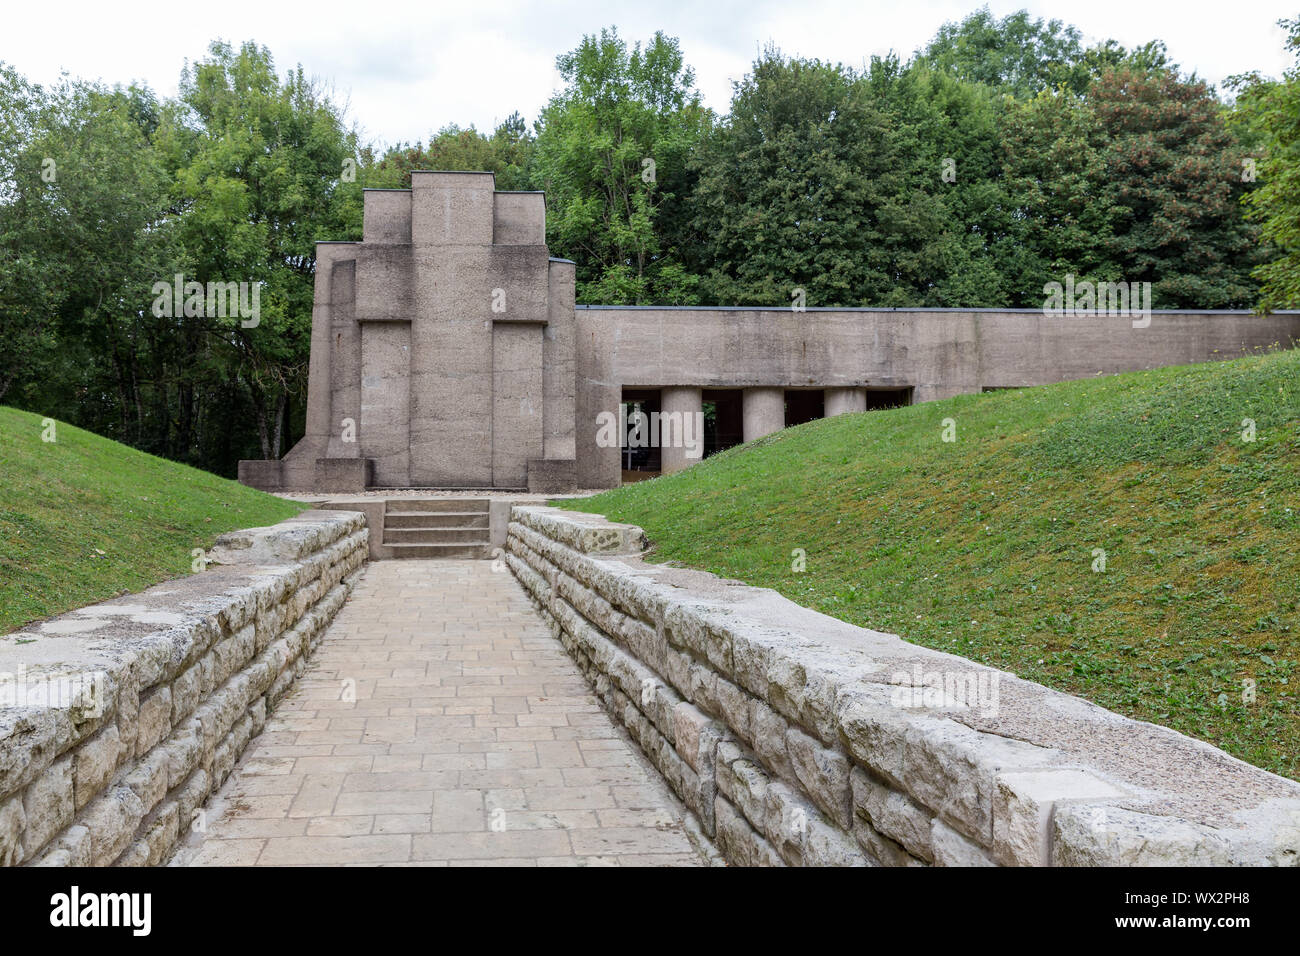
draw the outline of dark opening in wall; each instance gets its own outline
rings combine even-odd
[[[715,390],[703,390],[704,432],[704,458],[743,442],[743,392],[739,389]]]
[[[620,452],[621,466],[624,481],[633,481],[655,476],[661,473],[661,456],[659,447],[621,447]],[[639,411],[647,415],[656,414],[661,411],[661,392],[657,389],[624,389],[622,393],[622,401],[626,408],[626,420],[630,432],[632,425],[632,416]]]
[[[824,391],[820,389],[810,390],[801,390],[787,389],[785,393],[785,427],[791,427],[824,417]]]
[[[910,385],[906,387],[884,388],[866,388],[866,410],[875,410],[899,407],[913,404],[913,389]]]

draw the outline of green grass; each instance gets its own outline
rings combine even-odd
[[[0,633],[7,633],[34,621],[191,572],[193,548],[209,548],[217,534],[237,528],[267,525],[300,512],[305,506],[268,495],[187,466],[161,459],[63,423],[56,423],[55,442],[43,442],[42,417],[0,406]]]
[[[643,526],[654,545],[652,560],[670,560],[777,590],[794,601],[844,620],[989,664],[1213,743],[1246,761],[1293,778],[1300,777],[1300,633],[1300,350],[1257,357],[981,395],[816,421],[719,454],[683,472],[565,504]],[[956,420],[957,441],[940,441],[944,418]],[[794,549],[806,549],[806,571],[792,571]],[[1254,443],[1241,440],[1246,417],[1257,423]],[[1095,548],[1106,551],[1105,572],[1093,571]],[[1245,680],[1255,681],[1255,701],[1242,700]]]

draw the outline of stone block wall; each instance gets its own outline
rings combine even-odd
[[[218,538],[205,571],[69,613],[0,638],[0,865],[156,865],[166,860],[210,793],[223,784],[243,750],[293,683],[347,595],[368,551],[364,516],[354,512],[310,511],[270,527],[231,532]]]
[[[849,866],[876,865],[1294,865],[1300,862],[1300,785],[1237,760],[1212,746],[964,659],[909,644],[896,636],[859,628],[795,605],[771,591],[640,560],[646,541],[642,529],[552,508],[515,506],[509,527],[506,562],[613,715],[645,752],[728,860],[742,865]]]

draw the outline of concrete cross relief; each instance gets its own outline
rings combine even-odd
[[[573,485],[574,443],[574,265],[547,254],[543,194],[497,192],[492,174],[414,172],[410,190],[366,190],[362,242],[319,243],[306,436],[280,463],[245,463],[252,472],[262,468],[277,487],[334,492],[417,487],[515,490]]]

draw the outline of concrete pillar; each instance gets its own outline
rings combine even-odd
[[[743,389],[743,433],[744,441],[748,442],[781,429],[785,427],[785,401],[784,388],[757,387]]]
[[[866,393],[864,388],[826,388],[824,392],[824,416],[829,417],[854,412],[863,412],[866,408]]]
[[[661,390],[660,440],[661,472],[666,474],[679,471],[700,460],[703,452],[703,439],[702,392],[700,388],[688,387],[666,387]]]

